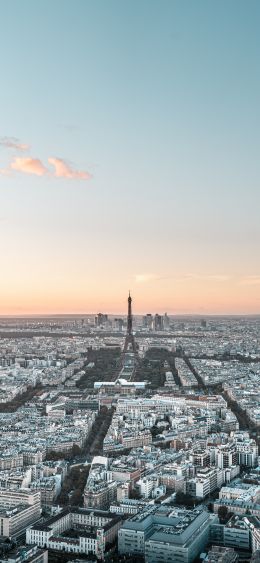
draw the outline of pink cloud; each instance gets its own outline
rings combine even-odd
[[[5,147],[21,151],[26,151],[30,148],[28,144],[22,143],[15,137],[2,137],[4,138],[0,138],[0,145]]]
[[[39,159],[30,157],[24,158],[16,157],[12,163],[10,164],[11,169],[28,174],[33,174],[39,176],[43,176],[49,173],[48,169],[45,167]]]
[[[91,174],[86,171],[80,171],[72,169],[70,165],[65,161],[63,159],[51,157],[48,160],[49,163],[54,166],[55,170],[54,174],[56,177],[83,180],[87,180],[91,178]]]
[[[26,174],[40,176],[47,176],[50,178],[61,178],[79,180],[87,180],[92,177],[90,173],[85,170],[74,169],[72,165],[62,158],[50,157],[48,158],[48,162],[51,167],[50,169],[41,159],[29,156],[14,156],[5,168],[0,168],[0,176],[13,176],[15,172],[20,172]],[[16,151],[26,151],[30,149],[29,145],[21,142],[15,137],[6,137],[0,137],[0,149],[2,147]]]

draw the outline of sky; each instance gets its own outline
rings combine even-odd
[[[0,245],[1,251],[0,314],[90,313],[94,312],[120,313],[126,311],[128,290],[132,291],[134,312],[168,312],[172,314],[260,314],[259,210],[260,150],[260,43],[259,38],[260,0],[22,0],[0,0],[1,15],[0,24],[1,73],[0,104]]]

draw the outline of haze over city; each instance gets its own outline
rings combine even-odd
[[[256,1],[183,2],[178,0],[106,1],[57,0],[33,1],[8,0],[1,3],[0,43],[4,67],[0,89],[1,117],[0,132],[1,248],[0,315],[94,313],[99,310],[115,313],[125,312],[127,290],[131,288],[135,301],[135,313],[152,312],[218,314],[260,314],[260,273],[258,255],[260,236],[259,212],[259,58],[260,54],[259,33],[260,3]]]

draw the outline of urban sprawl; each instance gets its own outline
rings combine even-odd
[[[179,317],[155,314],[132,317],[132,300],[129,293],[127,314],[119,318],[101,313],[75,317],[29,318],[1,318],[0,326],[0,563],[92,561],[155,563],[204,563],[260,562],[260,462],[259,458],[260,414],[260,317]]]

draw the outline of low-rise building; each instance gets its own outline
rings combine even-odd
[[[103,559],[107,545],[114,542],[121,524],[121,516],[103,511],[98,511],[83,509],[74,509],[69,507],[46,521],[35,525],[27,529],[26,534],[26,540],[27,544],[33,544],[50,549],[71,553],[90,554],[94,555],[99,559]]]
[[[235,551],[234,549],[220,546],[216,546],[214,545],[209,551],[206,558],[203,559],[203,563],[236,563],[238,560],[238,555]]]
[[[0,536],[11,538],[16,538],[26,527],[40,519],[41,513],[41,509],[40,492],[33,492],[21,490],[21,489],[17,491],[9,490],[0,490]]]
[[[84,494],[84,506],[88,508],[100,509],[104,510],[109,509],[110,504],[117,499],[117,489],[118,483],[114,481],[109,482],[105,481],[101,481],[100,483],[96,482],[92,484],[90,483],[85,487]]]
[[[48,563],[48,549],[39,549],[36,545],[34,546],[24,546],[18,547],[9,551],[7,555],[0,559],[0,563],[25,563],[26,561],[29,563]]]
[[[136,555],[144,555],[146,563],[155,563],[165,561],[175,561],[179,563],[191,563],[205,548],[208,542],[211,523],[217,521],[217,517],[208,513],[206,510],[200,509],[193,510],[177,509],[172,510],[163,506],[158,507],[150,507],[129,519],[123,524],[118,533],[118,549],[121,554]]]

